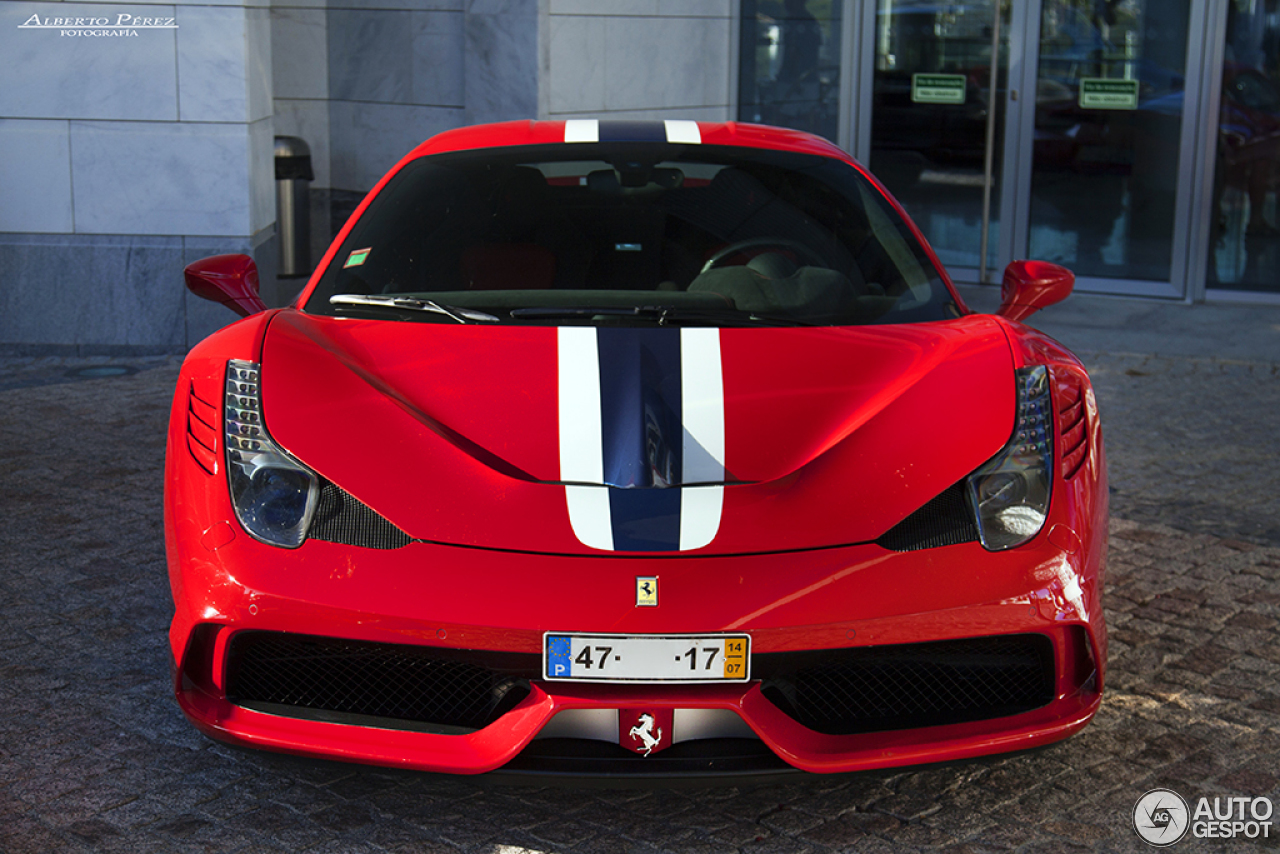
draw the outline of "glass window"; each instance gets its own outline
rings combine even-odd
[[[1044,0],[1042,8],[1030,216],[1029,256],[1068,265],[1079,276],[1167,281],[1171,278],[1188,35],[1190,3],[1147,0]]]
[[[876,5],[875,58],[870,167],[918,223],[944,265],[979,267],[980,263],[986,143],[991,82],[991,45],[997,4],[991,0],[963,3],[919,2],[915,0],[878,0]],[[1004,70],[998,72],[993,183],[988,238],[990,257],[996,257],[1004,127]],[[1007,55],[1009,27],[1001,28],[1002,54]],[[997,57],[1003,70],[1008,60]]]
[[[404,319],[441,320],[441,313],[408,316],[417,305],[386,306],[391,295],[485,312],[504,322],[545,323],[744,325],[840,325],[926,321],[956,317],[956,309],[935,265],[898,213],[858,170],[835,158],[790,152],[705,145],[576,144],[450,153],[421,158],[405,167],[377,196],[349,234],[304,309],[315,314],[363,313]]]
[[[1251,291],[1280,291],[1276,271],[1280,266],[1280,216],[1277,211],[1276,185],[1280,155],[1280,13],[1274,0],[1229,0],[1227,14],[1227,32],[1211,216],[1211,239],[1207,275],[1207,287]]]
[[[739,98],[739,120],[779,126],[812,132],[836,142],[838,133],[842,0],[742,0]]]

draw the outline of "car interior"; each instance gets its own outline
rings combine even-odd
[[[661,305],[691,310],[784,318],[799,324],[868,323],[890,313],[909,313],[940,301],[938,275],[904,226],[868,184],[843,193],[812,173],[765,161],[665,160],[623,150],[609,160],[424,158],[407,166],[383,192],[348,236],[307,310],[329,314],[326,297],[336,294],[375,295],[403,294],[503,313],[524,308]],[[535,312],[524,312],[522,322],[536,322]]]

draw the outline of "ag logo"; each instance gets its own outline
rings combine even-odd
[[[1169,789],[1158,788],[1148,792],[1139,799],[1133,811],[1133,823],[1135,830],[1142,839],[1152,846],[1165,847],[1175,844],[1185,836],[1189,827],[1189,810],[1186,802],[1181,796]]]

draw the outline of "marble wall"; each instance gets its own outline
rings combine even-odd
[[[271,10],[271,47],[275,134],[301,137],[311,148],[316,188],[330,187],[329,157],[329,90],[327,10],[322,6],[287,6],[277,3]]]
[[[26,231],[46,233],[69,233],[74,231],[70,158],[70,122],[62,120],[0,119],[0,209],[0,231]]]
[[[195,245],[256,252],[273,237],[275,214],[272,156],[273,121],[271,19],[268,0],[200,0],[196,2],[18,2],[0,3],[0,55],[5,57],[0,103],[0,348],[48,346],[62,348],[184,349],[196,340],[191,337],[235,318],[224,308],[192,304],[182,284],[181,269]]]
[[[0,56],[5,57],[0,88],[0,349],[18,347],[183,349],[233,317],[226,309],[190,298],[181,284],[181,266],[203,255],[229,251],[253,252],[262,266],[264,298],[275,305],[290,299],[301,282],[275,280],[273,136],[299,135],[312,147],[314,260],[327,242],[329,217],[315,206],[365,193],[397,160],[430,135],[466,124],[514,119],[589,116],[725,120],[731,116],[735,0],[131,0],[18,0],[0,3]],[[175,26],[145,29],[130,37],[63,35],[58,27],[25,26],[31,19],[173,17]],[[50,312],[51,293],[70,313]]]
[[[0,233],[0,355],[46,354],[81,355],[127,355],[185,351],[212,332],[239,318],[224,307],[195,297],[182,285],[181,270],[186,264],[209,255],[236,252],[253,254],[269,274],[276,246],[270,238],[261,246],[249,239],[194,237],[24,234]]]
[[[357,191],[367,190],[401,157],[432,134],[465,124],[533,117],[538,113],[539,0],[400,0],[374,3],[331,0],[325,17],[328,65],[330,188]]]
[[[730,0],[548,0],[548,45],[543,62],[542,114],[549,118],[568,118],[578,115],[632,119],[671,118],[724,121],[732,117],[735,3]]]

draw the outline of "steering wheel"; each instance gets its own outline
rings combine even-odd
[[[701,268],[700,273],[704,273],[719,266],[727,258],[741,252],[768,247],[788,250],[796,254],[809,266],[827,267],[826,260],[807,244],[791,239],[776,237],[761,237],[736,242],[714,253]]]

